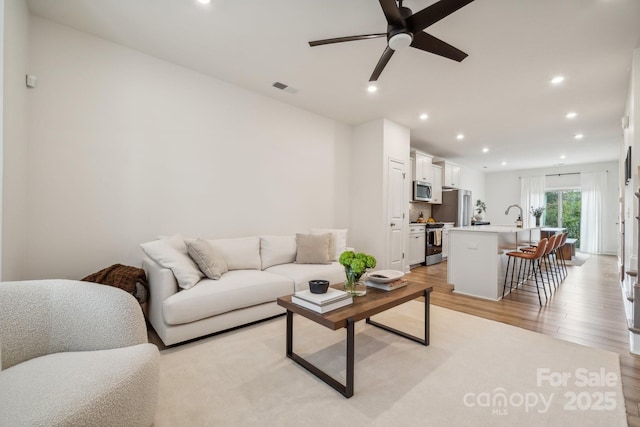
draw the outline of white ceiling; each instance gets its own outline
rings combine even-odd
[[[640,47],[640,0],[477,0],[425,30],[469,54],[461,64],[412,48],[396,52],[378,80],[379,92],[371,96],[366,90],[368,80],[387,43],[384,38],[312,47],[306,43],[311,40],[372,33],[386,32],[386,22],[378,0],[214,0],[206,7],[193,0],[27,0],[32,13],[178,64],[296,106],[352,125],[384,117],[411,129],[412,146],[486,172],[605,161],[618,159],[633,48]],[[436,2],[432,0],[405,0],[404,5],[416,12]],[[278,80],[299,90],[296,94],[285,93],[271,86]],[[553,88],[548,81],[557,73],[567,77],[563,84]],[[579,115],[571,121],[564,117],[571,110]],[[430,119],[422,122],[418,117],[424,111]],[[574,140],[575,133],[584,133],[583,140]],[[456,134],[465,133],[465,140],[457,141]],[[489,147],[487,155],[480,152],[483,147]]]

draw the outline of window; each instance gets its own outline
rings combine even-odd
[[[559,190],[557,191],[549,191],[545,193],[545,204],[544,223],[546,227],[553,227],[566,228],[568,233],[568,237],[577,239],[576,246],[579,247],[580,233],[581,209],[581,192],[578,190]]]

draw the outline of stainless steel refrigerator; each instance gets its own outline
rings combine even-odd
[[[473,214],[472,199],[472,192],[469,190],[455,189],[442,189],[442,205],[432,205],[432,217],[439,222],[455,222],[455,227],[466,226],[470,226]]]

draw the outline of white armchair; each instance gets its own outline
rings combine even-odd
[[[148,426],[153,423],[158,393],[158,369],[159,355],[157,347],[148,343],[145,322],[141,309],[135,298],[119,289],[93,283],[65,280],[44,280],[0,283],[0,426],[56,426],[67,425],[90,426]]]

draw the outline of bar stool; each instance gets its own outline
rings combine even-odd
[[[564,250],[562,250],[556,251],[558,250],[554,251],[554,255],[556,255],[556,262],[558,262],[558,259],[557,254],[561,255],[560,256],[559,258],[560,264],[561,269],[563,273],[563,280],[567,275],[568,271],[566,265],[564,254]],[[568,236],[568,232],[564,232],[566,233],[562,233],[562,237],[557,249],[561,249],[565,246]]]
[[[554,247],[550,248],[549,255],[550,267],[552,272],[558,279],[558,283],[562,282],[566,276],[566,272],[563,267],[562,261],[563,257],[563,253],[561,249],[564,241],[566,241],[566,237],[568,233],[560,233],[556,235],[557,237]]]
[[[547,283],[549,286],[549,292],[552,293],[552,283],[555,290],[560,283],[561,279],[559,273],[553,265],[553,261],[551,259],[552,252],[558,248],[562,237],[560,234],[554,234],[548,238],[547,247],[541,261],[544,265],[544,271],[547,278],[546,282],[541,273],[543,284]],[[521,251],[533,253],[537,250],[536,246],[531,246],[529,247],[521,248]]]
[[[509,274],[509,267],[512,258],[514,259],[511,274],[511,280],[509,283],[511,293],[514,281],[515,270],[518,268],[518,274],[516,282],[516,288],[521,285],[524,285],[527,280],[529,280],[530,275],[529,270],[533,273],[537,293],[540,305],[542,306],[538,276],[539,272],[541,281],[542,279],[540,260],[546,252],[548,242],[548,238],[543,238],[538,243],[535,252],[529,252],[513,251],[506,254],[509,258],[505,274],[505,279],[503,287],[503,298],[506,291],[506,286]],[[543,282],[543,291],[545,295],[545,299],[549,300]],[[520,262],[517,268],[518,258]],[[524,263],[524,271],[523,270]]]

